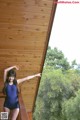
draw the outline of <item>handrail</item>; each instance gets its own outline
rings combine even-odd
[[[17,120],[29,120],[28,117],[28,113],[27,115],[26,109],[24,105],[24,104],[21,93],[20,92],[19,98],[20,108],[20,112],[18,117],[20,118]]]
[[[5,98],[7,96],[5,95],[4,95],[1,91],[0,94],[0,98]]]

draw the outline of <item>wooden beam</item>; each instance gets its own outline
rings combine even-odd
[[[33,120],[32,113],[33,112],[27,112],[29,120]]]
[[[20,93],[19,98],[20,108],[20,112],[17,120],[29,120],[28,117],[28,113],[27,115],[26,109],[24,105],[23,98],[22,100],[22,95]]]

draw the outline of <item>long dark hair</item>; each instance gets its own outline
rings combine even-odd
[[[16,78],[16,73],[14,69],[10,69],[12,70],[8,71],[6,78],[6,80],[4,84],[3,91],[2,89],[3,94],[6,94],[6,88],[9,82],[10,82],[9,78],[10,76],[14,76],[13,84],[17,86],[17,92],[19,93],[20,92],[19,89]]]

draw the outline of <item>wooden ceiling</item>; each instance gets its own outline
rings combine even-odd
[[[25,77],[29,75],[32,75],[37,73],[42,72],[42,70],[46,53],[49,37],[52,24],[52,22],[56,6],[56,5],[53,4],[53,0],[0,0],[0,83],[3,84],[3,72],[5,68],[15,65],[18,65],[20,69],[21,70],[17,71],[17,79]],[[21,84],[21,90],[26,109],[28,112],[33,111],[35,100],[38,90],[40,79],[38,78],[36,78]]]

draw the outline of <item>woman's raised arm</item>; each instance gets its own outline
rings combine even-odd
[[[25,77],[26,78],[22,78],[17,80],[18,84],[19,84],[27,80],[29,80],[35,77],[41,77],[41,73],[39,73],[34,75],[33,75]]]

